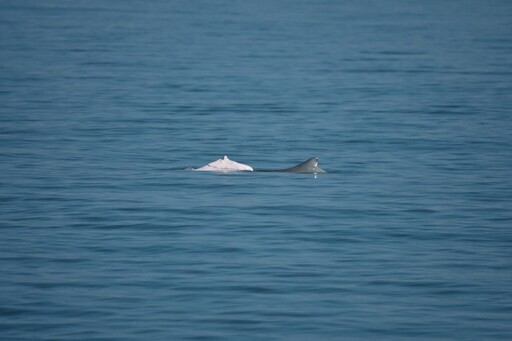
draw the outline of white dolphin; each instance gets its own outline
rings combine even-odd
[[[196,171],[212,171],[223,172],[244,171],[253,171],[252,167],[247,165],[230,160],[226,155],[222,158],[212,162],[200,168],[194,169]]]

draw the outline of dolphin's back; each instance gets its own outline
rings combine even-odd
[[[232,172],[235,171],[253,171],[253,167],[243,164],[231,160],[225,155],[224,158],[214,161],[202,167],[193,169],[193,170],[198,171]],[[313,157],[293,167],[284,169],[264,170],[255,170],[261,172],[281,172],[304,173],[326,173],[323,169],[318,166],[318,157]]]
[[[318,165],[318,157],[313,157],[293,167],[281,170],[284,172],[305,173],[324,173],[325,171],[321,168]]]

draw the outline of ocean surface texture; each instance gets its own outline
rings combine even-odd
[[[75,0],[0,0],[0,340],[512,340],[512,1],[337,1],[267,0],[259,1]],[[263,172],[225,174],[190,171],[224,156],[259,169],[283,169],[318,155],[324,175]]]

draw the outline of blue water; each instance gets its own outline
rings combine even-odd
[[[0,0],[0,340],[512,340],[512,1],[166,1],[118,1]],[[224,156],[260,169],[284,169],[317,155],[326,174],[255,173],[221,174],[188,171]]]

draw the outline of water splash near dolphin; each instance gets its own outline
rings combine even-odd
[[[289,168],[272,170],[258,169],[254,169],[250,166],[245,164],[239,163],[229,159],[226,155],[222,158],[214,161],[206,165],[196,169],[192,169],[195,171],[204,171],[227,172],[252,171],[259,172],[280,172],[303,173],[310,173],[314,174],[321,173],[326,173],[318,164],[318,157],[313,157],[295,166]]]

